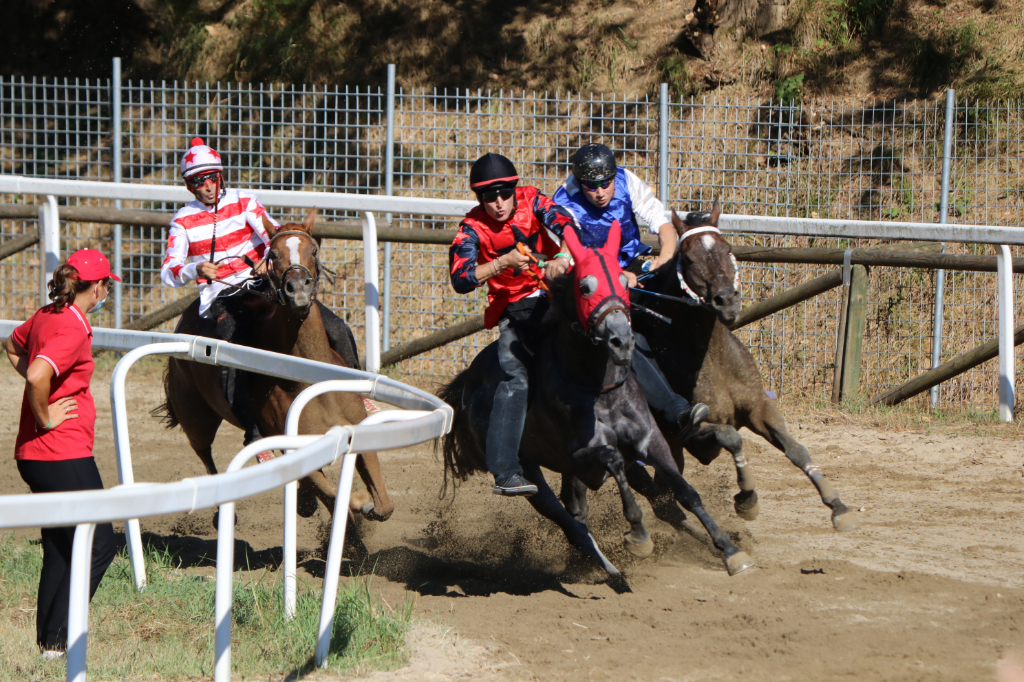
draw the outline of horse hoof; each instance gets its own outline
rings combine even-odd
[[[725,566],[730,576],[734,576],[743,571],[754,566],[754,563],[747,553],[742,551],[739,551],[725,559]]]
[[[631,537],[631,533],[628,532],[624,534],[624,545],[628,552],[637,558],[647,558],[654,552],[654,542],[649,536],[645,542],[638,543]]]
[[[759,504],[756,491],[742,491],[734,496],[734,507],[738,516],[747,521],[753,521],[757,519],[759,514]]]
[[[848,511],[840,514],[833,515],[832,519],[834,527],[837,531],[849,531],[858,529],[860,526],[860,522],[858,513],[854,511]]]

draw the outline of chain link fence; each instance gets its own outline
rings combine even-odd
[[[757,215],[938,222],[946,106],[938,101],[883,102],[815,101],[792,107],[768,101],[705,98],[669,101],[665,117],[657,99],[594,95],[420,89],[395,92],[393,186],[395,195],[466,199],[470,163],[486,151],[498,151],[515,160],[523,181],[551,195],[569,174],[571,154],[581,145],[600,141],[615,150],[619,161],[655,188],[667,187],[667,206],[680,210],[706,208],[718,197],[727,212]],[[111,180],[116,163],[125,182],[178,183],[180,157],[192,136],[201,136],[225,156],[227,183],[244,188],[384,193],[388,93],[382,88],[134,82],[120,83],[120,111],[112,111],[112,82],[0,78],[0,172],[45,177]],[[948,223],[1022,224],[1021,109],[1017,103],[962,103],[954,106]],[[869,395],[897,385],[930,368],[936,276],[934,270],[871,268],[861,387]],[[780,395],[828,396],[833,376],[841,293],[836,289],[738,331],[757,359],[769,387]],[[390,324],[384,335],[393,347],[483,312],[484,292],[457,296],[448,283],[446,247],[394,243],[389,250]],[[996,336],[995,273],[947,272],[944,281],[942,362]],[[121,231],[124,324],[183,296],[161,284],[158,273],[167,229],[125,225]],[[321,255],[339,277],[323,298],[363,337],[362,244],[325,239]],[[35,247],[0,262],[0,315],[23,320],[37,305],[38,253]],[[742,266],[742,296],[749,302],[767,297],[826,272],[833,266],[747,263]],[[939,405],[956,410],[993,410],[998,402],[995,360],[942,385]],[[484,332],[402,363],[396,372],[443,379],[463,368],[494,335]],[[90,245],[112,254],[112,225],[64,224],[64,251]],[[735,236],[734,244],[841,248],[878,245],[868,240]],[[457,221],[428,216],[394,216],[393,226],[455,230]],[[0,240],[34,229],[34,220],[1,220]],[[124,207],[173,213],[177,206],[125,201]],[[111,155],[115,114],[122,130],[120,159]],[[991,253],[982,246],[948,244],[951,253]],[[0,203],[35,202],[42,198],[7,196]],[[302,217],[268,207],[280,220]],[[112,324],[112,312],[104,312],[96,323]],[[329,213],[320,219],[348,217]]]

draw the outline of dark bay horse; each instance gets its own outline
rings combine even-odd
[[[271,238],[268,250],[270,280],[277,293],[276,302],[252,296],[251,312],[254,317],[250,346],[257,348],[331,364],[345,365],[340,355],[330,347],[318,306],[313,305],[321,269],[317,256],[319,247],[311,235],[315,212],[313,208],[301,224],[290,223],[277,228],[264,218],[264,225]],[[192,447],[210,474],[217,474],[210,447],[223,420],[241,427],[222,390],[220,367],[170,358],[164,380],[166,399],[165,409],[168,428],[181,425]],[[249,386],[260,432],[264,437],[283,434],[288,410],[295,397],[309,385],[253,373]],[[361,397],[349,393],[331,392],[315,398],[302,412],[299,428],[300,434],[322,434],[335,425],[356,424],[366,417],[366,409]],[[395,509],[386,490],[377,454],[361,453],[357,461],[357,469],[369,492],[353,492],[350,510],[376,520],[386,520]],[[321,471],[300,482],[300,508],[307,516],[315,512],[315,494],[333,514],[336,491]],[[175,331],[184,334],[198,334],[202,327],[196,300],[184,313]]]
[[[551,284],[552,307],[545,321],[550,327],[536,355],[530,377],[530,401],[519,454],[525,475],[540,491],[528,500],[538,512],[557,523],[572,544],[600,563],[611,576],[620,573],[601,553],[586,524],[569,513],[547,485],[540,467],[575,477],[594,490],[610,476],[616,480],[630,530],[624,536],[625,547],[636,556],[648,556],[654,548],[625,474],[625,461],[641,460],[654,466],[661,480],[667,481],[676,500],[698,517],[721,553],[731,576],[753,565],[748,555],[738,549],[704,509],[699,495],[682,477],[644,399],[643,394],[629,367],[635,343],[630,325],[625,279],[617,260],[620,236],[616,225],[602,250],[583,248],[570,227],[564,235],[576,262],[572,271]],[[455,482],[467,479],[472,472],[487,472],[485,445],[495,386],[504,378],[497,360],[497,341],[486,348],[438,395],[454,409],[453,430],[444,438],[445,489],[450,475]]]
[[[715,459],[723,448],[733,455],[740,491],[734,498],[736,513],[748,520],[756,519],[759,509],[755,483],[742,449],[743,441],[737,429],[744,426],[776,447],[812,481],[825,505],[831,509],[834,528],[841,531],[856,529],[859,525],[858,514],[845,505],[804,448],[790,433],[779,410],[765,392],[758,367],[748,349],[728,330],[740,311],[737,270],[730,246],[717,229],[720,207],[716,200],[710,213],[690,213],[685,223],[673,212],[673,223],[678,235],[677,260],[658,269],[644,288],[686,301],[680,303],[638,293],[634,294],[644,305],[671,319],[671,325],[652,315],[636,314],[633,326],[647,338],[659,364],[673,389],[691,401],[707,403],[711,413],[700,429],[683,443],[669,435],[669,443],[681,469],[683,447],[705,466]]]

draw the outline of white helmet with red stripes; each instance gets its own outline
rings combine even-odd
[[[216,170],[223,172],[223,168],[220,155],[212,148],[206,145],[201,137],[195,137],[191,140],[190,147],[181,160],[181,173],[184,179],[199,173]]]

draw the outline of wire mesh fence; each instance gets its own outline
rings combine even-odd
[[[721,198],[726,212],[756,215],[937,222],[940,218],[941,172],[946,111],[942,102],[809,102],[791,107],[767,100],[673,99],[663,122],[656,99],[597,95],[453,90],[400,90],[395,93],[393,186],[395,195],[467,199],[468,167],[483,153],[496,150],[515,160],[523,181],[551,195],[570,173],[571,155],[581,145],[598,141],[614,149],[619,162],[657,189],[664,173],[669,208],[693,211]],[[227,183],[246,188],[381,193],[385,184],[386,94],[381,88],[136,82],[121,83],[121,109],[112,112],[111,82],[0,78],[0,166],[2,172],[47,177],[110,180],[116,163],[125,182],[178,183],[180,157],[192,136],[201,136],[225,156]],[[1018,103],[963,102],[954,106],[948,223],[1022,224],[1021,111]],[[932,270],[872,268],[860,386],[869,395],[899,384],[930,367],[936,277]],[[833,290],[737,332],[754,354],[770,389],[780,394],[828,395],[833,378],[840,295]],[[390,250],[390,343],[393,347],[483,312],[484,294],[457,296],[448,283],[446,247],[395,243]],[[949,272],[946,277],[941,361],[995,337],[996,285],[993,273]],[[123,317],[125,324],[184,295],[160,285],[159,270],[167,228],[122,227]],[[363,336],[362,244],[325,239],[321,255],[339,277],[323,298]],[[38,303],[38,253],[34,247],[0,262],[0,315],[23,319]],[[744,264],[741,290],[746,301],[763,299],[830,270],[830,265]],[[959,410],[990,410],[997,404],[996,364],[994,360],[942,386],[941,406]],[[462,368],[494,335],[485,331],[402,363],[397,372],[446,378]],[[112,226],[67,223],[63,228],[65,252],[88,244],[111,253]],[[734,244],[841,248],[879,245],[870,241],[737,235]],[[395,215],[393,226],[455,230],[457,220]],[[32,220],[1,220],[0,238],[5,240],[36,227]],[[173,212],[177,206],[125,201],[125,208]],[[113,115],[120,116],[121,155],[112,158]],[[991,253],[983,246],[948,244],[950,253]],[[36,202],[40,198],[4,196],[0,203]],[[268,207],[280,220],[302,217]],[[669,150],[664,159],[658,152],[662,134]]]

